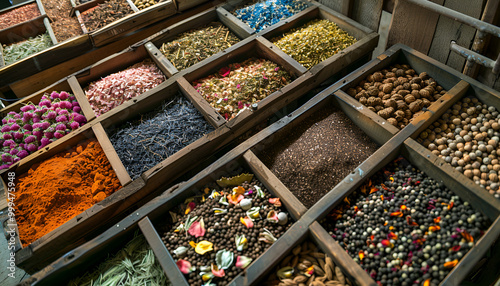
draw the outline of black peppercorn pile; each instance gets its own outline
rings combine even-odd
[[[135,179],[143,173],[204,135],[215,129],[206,121],[201,113],[182,94],[178,94],[173,98],[164,102],[156,109],[146,114],[142,114],[135,119],[119,126],[111,133],[109,137],[119,157],[132,179]]]
[[[274,142],[259,155],[264,163],[290,190],[308,209],[312,206],[361,163],[377,150],[378,146],[340,110],[332,106],[320,110]]]
[[[344,200],[341,206],[336,208],[322,223],[325,228],[370,275],[374,280],[384,285],[397,285],[408,286],[417,284],[438,285],[472,247],[491,223],[482,215],[444,186],[438,183],[410,165],[405,159],[399,158],[377,174],[365,185]]]
[[[291,225],[291,218],[278,222],[273,222],[267,219],[269,213],[273,210],[276,214],[287,210],[275,202],[271,203],[269,199],[274,199],[261,182],[253,178],[250,183],[244,182],[236,187],[232,185],[228,187],[222,188],[215,184],[206,188],[203,193],[204,203],[201,195],[194,198],[192,211],[185,211],[190,207],[188,203],[182,205],[176,213],[177,218],[172,229],[164,233],[162,239],[188,281],[190,285],[201,285],[210,281],[218,285],[226,285],[234,279],[242,270],[245,266],[238,265],[237,261],[242,261],[241,256],[254,261],[271,245],[270,241],[265,242],[262,233],[268,230],[276,239],[280,238]],[[231,194],[234,188],[243,188],[245,192],[244,199],[251,199],[252,207],[260,207],[259,216],[253,222],[253,227],[248,228],[242,223],[241,218],[248,218],[248,214],[241,207],[230,202],[226,205],[221,203],[221,198],[226,197]],[[222,277],[214,276],[214,266],[218,264],[216,257],[221,254],[225,250],[233,254],[233,259],[224,259],[228,263]],[[197,216],[197,222],[203,221],[205,232],[203,236],[196,237],[185,229],[189,219]],[[212,249],[200,255],[194,246],[204,242],[213,243]],[[248,245],[241,250],[237,250],[236,235],[245,235]],[[192,268],[191,270],[181,268],[180,262],[189,263]],[[259,187],[263,192],[263,197],[259,196],[257,191]],[[220,196],[214,196],[213,190],[218,192]],[[205,272],[206,276],[201,276],[200,272]],[[183,246],[185,251],[179,251]],[[215,212],[214,207],[220,210]],[[179,227],[184,228],[178,232]],[[224,194],[222,197],[221,190]]]

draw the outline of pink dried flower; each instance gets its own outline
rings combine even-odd
[[[60,102],[55,102],[57,103],[53,103],[51,107],[52,110],[54,110],[61,107],[60,104]]]
[[[64,100],[66,100],[69,96],[69,94],[67,92],[63,91],[59,94],[59,99]]]
[[[15,155],[20,151],[16,148],[12,149],[9,151],[10,156],[11,155]]]
[[[54,91],[50,94],[50,98],[52,99],[56,99],[59,98],[59,93],[58,93],[55,91]]]
[[[56,119],[57,115],[58,114],[54,111],[51,111],[46,114],[46,118],[50,120]]]
[[[38,117],[34,117],[33,119],[33,123],[37,123],[41,121],[42,120]]]
[[[56,119],[57,122],[67,122],[68,120],[68,118],[64,115],[59,115],[61,116],[57,116]]]
[[[28,144],[26,146],[27,151],[32,152],[30,153],[37,151],[38,147],[37,148],[36,144],[32,143]]]
[[[29,155],[29,153],[25,150],[21,150],[21,151],[17,153],[17,156],[21,159]],[[18,160],[16,161],[15,159],[14,162],[17,162]]]
[[[73,108],[73,104],[71,102],[67,101],[62,101],[64,102],[60,102],[60,108],[68,109],[72,109]]]
[[[41,138],[43,135],[43,134],[42,130],[38,129],[34,129],[36,130],[33,130],[33,136],[34,134],[37,138]]]
[[[73,117],[74,121],[79,122],[77,123],[83,124],[87,122],[86,118],[85,117],[85,116],[78,114],[73,113]]]
[[[7,123],[16,123],[17,121],[13,118],[9,118]]]
[[[72,102],[72,106],[75,107],[76,106],[80,106],[78,102],[77,101],[73,101],[75,102]]]
[[[60,115],[69,115],[69,114],[68,110],[64,109],[59,109],[57,113]]]
[[[55,138],[59,139],[63,137],[65,135],[63,131],[59,130],[55,132],[54,135]]]
[[[19,132],[15,132],[13,135],[13,136],[15,140],[19,140],[23,139],[24,135],[23,133]]]
[[[22,107],[19,109],[23,112],[27,112],[35,108],[33,105],[27,105]]]
[[[15,144],[15,142],[11,139],[4,141],[3,146],[3,147],[7,147],[13,144]]]
[[[48,122],[42,122],[40,126],[42,130],[43,129],[46,129],[50,127],[50,123]]]
[[[2,119],[2,124],[7,124],[8,122],[6,118]]]
[[[8,154],[2,154],[1,157],[3,162],[12,162],[13,160],[12,156],[11,155],[7,153]]]
[[[277,72],[278,70],[279,72],[279,67],[277,67],[273,70]]]
[[[237,84],[236,88],[239,89],[241,88],[240,84]]]
[[[21,119],[22,118],[20,114],[15,114],[14,117],[16,119]]]
[[[41,147],[43,147],[49,144],[50,142],[49,138],[45,137],[44,137],[40,140],[41,144]]]
[[[219,70],[219,75],[223,77],[227,77],[230,74],[231,70],[229,67],[224,67]]]
[[[17,123],[13,123],[10,127],[11,132],[12,131],[16,131],[20,129],[20,127]]]
[[[66,129],[66,125],[64,124],[59,124],[56,126],[56,130],[58,130],[65,131]]]
[[[12,139],[12,135],[8,133],[4,133],[2,137],[3,137],[4,140],[7,140]]]
[[[69,98],[70,101],[75,101],[76,99],[77,98],[73,95],[70,95]]]
[[[54,133],[52,132],[44,132],[44,136],[49,139],[50,139],[54,137]]]
[[[75,130],[76,129],[80,127],[79,123],[75,121],[73,121],[70,125],[71,129]]]
[[[81,113],[79,112],[81,112],[81,108],[78,106],[74,106],[73,108],[73,112]]]
[[[40,106],[44,106],[48,108],[51,107],[51,101],[49,100],[44,100],[40,102],[39,105]]]
[[[2,125],[1,132],[5,132],[3,133],[8,132],[10,131],[10,126],[6,125],[4,125],[3,127]]]
[[[36,141],[36,137],[33,135],[29,135],[31,136],[27,136],[24,141],[24,142],[28,144]]]

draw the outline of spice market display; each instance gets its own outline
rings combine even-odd
[[[12,257],[7,268],[0,271],[1,285],[162,285],[222,286],[227,285],[332,286],[375,285],[385,286],[498,285],[500,218],[500,93],[483,68],[473,71],[472,60],[446,44],[447,58],[438,57],[437,41],[419,34],[401,36],[401,25],[409,30],[403,3],[370,11],[357,0],[335,6],[332,1],[266,0],[215,2],[200,0],[33,0],[0,13],[0,41],[0,70],[0,98],[7,107],[1,112],[0,171],[7,205],[0,212],[6,239],[0,257]],[[498,46],[495,41],[486,44],[484,51],[476,47],[483,34],[467,35],[455,24],[453,33],[481,54],[492,54],[486,46]],[[21,37],[4,34],[28,23],[42,20],[45,28]],[[436,26],[434,38],[443,34],[444,12],[436,7]],[[473,18],[488,18],[489,0]],[[390,14],[391,24],[386,32],[381,25]],[[487,24],[484,33],[498,30],[496,24]],[[430,46],[423,48],[411,42],[416,39]],[[68,60],[50,65],[60,55]],[[420,18],[417,8],[410,18]],[[16,281],[3,278],[16,274]],[[22,79],[14,77],[16,73],[27,75]],[[425,5],[415,0],[415,7]]]

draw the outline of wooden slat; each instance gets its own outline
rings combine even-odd
[[[216,128],[220,126],[226,122],[224,118],[214,110],[214,109],[194,88],[184,77],[180,77],[178,80],[179,85],[183,94],[190,100],[197,109],[201,111],[206,120],[213,126]]]
[[[138,225],[150,246],[169,281],[173,285],[188,285],[188,284],[183,274],[179,271],[177,266],[173,258],[162,241],[158,233],[151,222],[147,216],[138,222]]]
[[[401,43],[409,46],[425,54],[428,52],[431,45],[433,35],[439,16],[437,13],[432,12],[403,0],[396,0],[387,41],[387,47],[397,43]],[[444,0],[433,0],[432,2],[443,5]]]
[[[351,18],[374,31],[378,31],[382,10],[384,0],[367,1],[357,0],[350,0],[354,2]]]
[[[96,118],[95,114],[89,102],[78,81],[75,77],[76,76],[72,76],[67,79],[68,83],[79,104],[82,111],[87,120],[87,122],[89,122]]]
[[[246,161],[249,165],[253,172],[258,176],[262,183],[264,183],[268,189],[272,189],[276,194],[276,196],[280,197],[287,209],[295,220],[297,220],[308,210],[290,191],[255,155],[252,151],[248,150],[243,156]]]
[[[313,222],[309,227],[313,239],[325,253],[331,257],[336,266],[340,267],[343,273],[347,275],[351,281],[355,281],[356,285],[365,286],[377,286],[378,284],[370,277],[368,273],[364,270],[355,262],[352,259],[349,255],[324,229],[318,222]]]
[[[460,55],[450,51],[450,43],[453,39],[456,43],[469,49],[476,31],[474,28],[444,16],[440,16],[436,26],[434,36],[428,54],[431,57],[457,70],[462,70],[464,66],[466,59]],[[481,16],[482,8],[485,0],[469,0],[466,6],[463,1],[457,0],[446,0],[444,3],[444,7],[446,7],[469,16],[479,19]]]
[[[147,50],[149,54],[154,60],[157,65],[162,71],[166,76],[168,78],[172,77],[172,76],[178,72],[178,71],[173,65],[160,51],[152,42],[148,42],[144,45]]]
[[[222,23],[236,33],[236,34],[245,38],[255,33],[255,30],[250,27],[237,18],[232,14],[222,7],[217,7],[216,11]]]
[[[184,11],[188,9],[197,6],[209,0],[174,0],[176,7],[177,11],[180,12]]]
[[[20,23],[0,31],[0,43],[7,45],[21,41],[26,40],[30,37],[33,37],[44,33],[46,29],[44,22],[46,15],[41,15],[31,20]]]
[[[44,25],[46,29],[47,34],[48,33],[53,45],[59,44],[56,38],[49,22],[49,18],[44,18]]]
[[[276,63],[282,66],[291,74],[296,77],[298,77],[308,71],[307,69],[300,64],[291,57],[285,53],[279,48],[273,44],[263,37],[257,37],[257,48],[259,52],[258,54],[263,56]]]
[[[106,133],[104,129],[100,123],[96,123],[98,124],[92,126],[93,131],[107,158],[109,162],[117,176],[122,186],[125,186],[131,182],[132,180],[129,175],[115,150]]]

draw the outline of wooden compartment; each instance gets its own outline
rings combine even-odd
[[[63,152],[82,142],[92,138],[97,139],[110,163],[120,182],[124,187],[109,196],[40,238],[28,245],[22,245],[16,233],[16,265],[29,273],[37,271],[76,246],[97,235],[104,227],[113,224],[117,206],[124,204],[123,198],[132,195],[144,186],[144,181],[139,179],[132,182],[120,164],[119,160],[101,125],[97,124],[89,124],[57,141],[47,147],[36,152],[31,160],[23,164],[18,164],[8,170],[20,175],[26,172],[34,165],[52,157],[56,154]],[[8,172],[2,174],[4,188],[8,181]]]
[[[60,81],[42,90],[28,96],[8,106],[0,111],[0,115],[2,118],[12,111],[19,112],[24,105],[30,102],[39,103],[42,96],[46,93],[50,94],[53,90],[58,92],[65,91],[74,95],[80,106],[88,123],[91,119],[85,111],[85,107],[88,102],[79,88],[77,81],[73,76],[68,78]],[[64,141],[66,137],[86,127],[81,127],[67,134],[63,138],[51,143],[44,148],[34,152],[8,168],[0,171],[0,175],[14,170],[21,165],[29,165],[40,154],[47,150],[56,146],[60,140]]]
[[[99,237],[66,254],[51,265],[34,275],[31,279],[36,279],[38,285],[52,285],[49,283],[59,283],[75,275],[69,270],[88,262],[92,255],[96,254],[98,249],[105,249],[126,233],[130,233],[139,226],[142,230],[146,230],[145,235],[173,285],[188,285],[183,275],[177,267],[173,259],[158,235],[155,226],[164,221],[166,216],[170,216],[168,212],[186,199],[199,191],[201,187],[223,176],[230,176],[244,172],[253,173],[259,181],[263,183],[272,195],[280,198],[295,223],[274,243],[241,274],[233,280],[232,285],[243,285],[247,279],[252,279],[253,273],[260,273],[263,267],[267,267],[268,263],[275,261],[282,252],[290,246],[288,245],[299,237],[303,237],[307,230],[307,225],[301,223],[299,219],[305,212],[305,208],[285,190],[274,187],[273,178],[266,177],[262,172],[259,165],[254,164],[251,159],[253,155],[250,151],[245,154],[240,154],[235,157],[229,153],[188,181],[178,186],[174,186],[109,229]]]
[[[170,77],[180,71],[160,52],[162,44],[173,40],[181,34],[190,30],[202,28],[204,26],[216,21],[221,22],[233,33],[242,40],[250,36],[250,35],[226,19],[226,16],[223,15],[218,8],[211,8],[184,20],[169,27],[156,34],[154,37],[150,38],[150,42],[145,44],[146,47],[149,53],[154,55],[157,57],[157,61],[162,64],[163,67],[166,71],[166,75]],[[203,65],[204,62],[208,61],[208,58],[190,67],[185,69],[185,71],[194,69]],[[211,57],[216,57],[223,52],[221,50],[220,52]]]
[[[377,33],[347,17],[317,2],[312,1],[313,6],[264,30],[258,34],[271,41],[275,38],[280,38],[286,33],[292,29],[300,27],[312,20],[317,19],[326,19],[336,24],[341,29],[347,32],[357,40],[354,44],[310,68],[311,73],[317,76],[319,81],[324,81],[333,74],[335,74],[344,68],[352,62],[360,58],[365,55],[370,55],[373,50],[377,45],[379,37]],[[280,51],[280,48],[275,47]]]
[[[174,3],[178,12],[182,12],[191,8],[202,4],[208,1],[209,0],[174,0]]]
[[[43,20],[46,16],[43,6],[39,0],[30,0],[4,9],[0,11],[0,14],[3,14],[29,4],[35,3],[40,13],[40,15],[27,21],[22,22],[0,30],[0,34],[5,34],[7,35],[11,33],[17,35],[23,34],[27,33],[28,28],[24,27],[23,28],[23,24],[31,24],[27,27],[39,27],[43,24]]]
[[[89,9],[96,6],[100,3],[102,3],[106,0],[94,0],[74,7],[75,14],[82,26],[84,33],[89,33],[92,42],[95,47],[99,47],[110,43],[132,32],[163,19],[172,16],[177,12],[173,1],[169,0],[165,0],[145,9],[140,10],[129,0],[126,1],[130,5],[134,12],[101,28],[94,31],[88,31],[83,22],[80,14]]]
[[[163,66],[159,64],[158,59],[147,50],[143,44],[135,48],[130,48],[126,50],[108,57],[78,72],[75,76],[77,81],[77,85],[81,92],[83,98],[86,102],[84,112],[86,112],[86,116],[91,120],[97,117],[96,116],[83,90],[92,82],[97,81],[111,74],[122,71],[129,67],[146,59],[152,59],[158,68],[166,75],[166,71]],[[163,81],[163,83],[155,87],[148,91],[154,92],[165,86]],[[120,105],[111,110],[117,109],[121,110]],[[142,94],[135,97],[135,98],[143,96],[145,93]]]
[[[362,170],[366,175],[362,178],[355,178],[350,182],[345,181],[344,183],[338,185],[319,202],[302,218],[309,221],[321,220],[328,214],[349,195],[360,187],[365,181],[390,162],[401,156],[406,159],[415,167],[424,171],[430,177],[438,182],[441,182],[464,201],[469,202],[475,210],[480,212],[486,216],[492,223],[488,230],[474,246],[459,262],[439,285],[458,285],[466,278],[470,275],[476,264],[493,245],[498,238],[500,231],[500,202],[491,200],[489,201],[476,197],[465,180],[452,176],[447,170],[443,170],[441,165],[428,159],[427,152],[423,152],[417,148],[418,144],[411,138],[406,139],[402,145],[400,140],[405,138],[404,134],[398,133],[393,139],[398,138],[397,142],[390,144],[392,152],[381,152],[382,148],[374,154],[371,159],[364,162],[354,171]],[[342,256],[346,255],[344,262],[347,268],[355,272],[364,271],[359,265],[350,258],[337,241],[330,237],[324,229],[320,227],[325,234],[325,243],[333,246],[343,252]],[[376,285],[375,281],[370,278],[364,282],[356,281],[361,285]],[[388,142],[383,148],[389,146]]]

